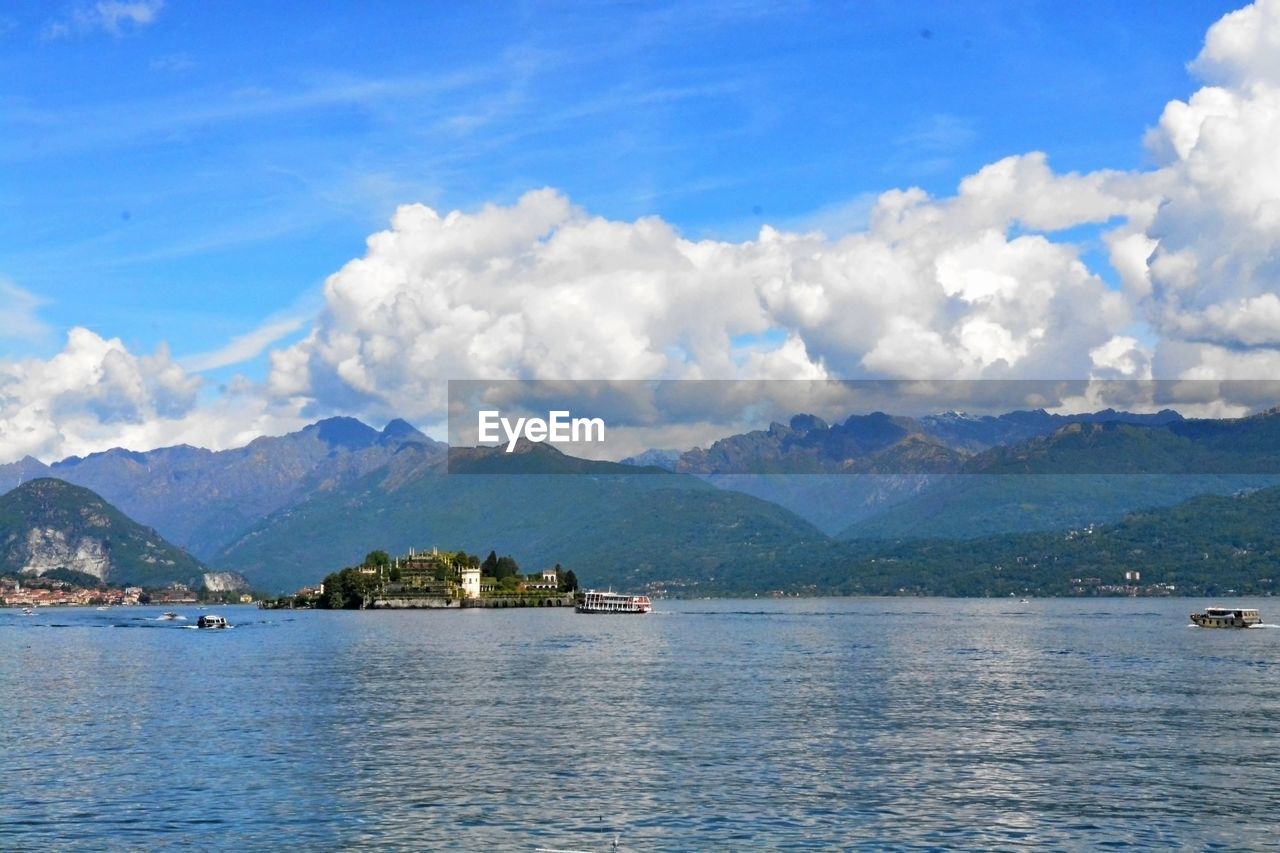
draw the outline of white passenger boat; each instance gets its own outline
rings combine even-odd
[[[647,596],[629,595],[611,592],[602,592],[591,590],[584,593],[583,598],[575,607],[577,613],[649,613],[652,609],[651,601]]]
[[[229,627],[226,619],[222,616],[214,614],[203,614],[198,618],[197,627],[202,629],[207,628],[224,629]]]
[[[1246,628],[1263,623],[1257,609],[1248,609],[1213,607],[1207,607],[1204,611],[1191,614],[1190,619],[1197,626],[1209,628]]]

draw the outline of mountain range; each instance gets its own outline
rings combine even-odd
[[[670,470],[694,474],[722,488],[741,491],[785,507],[831,535],[847,540],[928,534],[964,538],[996,533],[1048,529],[1114,519],[1140,507],[1172,504],[1198,494],[1228,494],[1239,489],[1280,484],[1280,419],[1275,412],[1233,420],[1188,420],[1172,410],[1140,414],[1110,410],[1062,416],[1037,410],[978,417],[952,412],[912,419],[879,413],[854,416],[834,426],[812,415],[796,415],[788,423],[721,439],[705,450],[695,449],[669,459]]]
[[[380,432],[353,418],[331,418],[282,437],[259,437],[244,447],[216,452],[184,445],[139,452],[117,448],[83,457],[71,457],[48,466],[31,457],[0,467],[0,483],[18,483],[39,477],[54,477],[91,489],[129,516],[162,531],[169,540],[204,558],[215,554],[259,520],[277,510],[319,494],[342,489],[371,471],[384,467],[396,453],[409,446],[444,457],[445,445],[431,440],[403,420],[393,420]]]
[[[686,452],[655,451],[622,464],[575,459],[544,445],[521,444],[515,454],[447,448],[398,419],[379,431],[351,418],[330,418],[285,436],[259,438],[242,448],[217,452],[183,446],[140,452],[116,449],[46,465],[30,458],[0,467],[0,484],[50,476],[90,488],[108,502],[212,567],[240,572],[257,589],[285,591],[311,582],[379,547],[394,553],[429,546],[515,554],[529,569],[560,562],[591,585],[655,585],[686,593],[809,589],[870,590],[880,573],[868,560],[928,541],[935,554],[955,548],[967,554],[994,536],[1059,535],[1066,529],[1118,522],[1132,512],[1169,507],[1202,494],[1229,494],[1280,484],[1280,413],[1226,421],[1184,419],[1172,410],[1144,416],[1110,411],[1065,417],[1036,411],[977,418],[953,413],[909,419],[876,412],[831,425],[809,414]],[[930,588],[949,588],[935,573]]]

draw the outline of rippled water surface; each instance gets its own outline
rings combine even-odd
[[[577,615],[562,609],[441,612],[297,612],[226,608],[230,631],[194,631],[195,609],[182,621],[160,621],[158,609],[0,611],[0,848],[82,848],[214,845],[228,849],[269,846],[607,850],[717,849],[867,846],[1269,846],[1280,816],[1280,630],[1207,630],[1188,627],[1186,614],[1201,602],[1178,600],[1009,601],[848,599],[836,600],[662,602],[650,617]],[[1242,603],[1280,622],[1280,603]]]

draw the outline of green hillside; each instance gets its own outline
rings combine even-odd
[[[288,590],[316,581],[332,570],[354,563],[375,546],[395,553],[433,545],[482,553],[492,550],[513,555],[528,569],[561,563],[587,585],[634,588],[651,582],[677,579],[719,593],[777,587],[794,577],[835,567],[841,548],[804,520],[766,501],[718,489],[693,477],[664,471],[578,460],[541,446],[511,455],[454,456],[452,474],[440,458],[406,449],[385,470],[365,477],[354,487],[318,497],[269,517],[216,557],[214,565],[243,572],[257,587]]]
[[[1202,494],[1230,494],[1244,489],[1280,486],[1280,475],[1060,474],[1009,474],[1001,475],[959,475],[937,479],[924,491],[846,527],[838,536],[843,539],[950,538],[963,539],[1006,533],[1056,530],[1114,521],[1137,509],[1173,505]]]
[[[139,525],[90,490],[57,479],[45,478],[27,482],[0,497],[0,574],[17,574],[32,566],[40,573],[59,570],[81,572],[118,585],[160,586],[175,581],[198,585],[205,569],[199,561],[168,543],[155,530]]]
[[[1199,496],[1174,506],[1133,512],[1117,522],[1088,528],[1048,533],[1009,534],[962,541],[942,539],[852,542],[844,576],[824,575],[814,579],[825,590],[849,594],[910,592],[943,595],[1067,594],[1092,591],[1092,586],[1073,583],[1073,579],[1096,578],[1100,584],[1123,584],[1125,571],[1139,571],[1142,585],[1172,584],[1178,594],[1215,595],[1230,592],[1269,595],[1280,581],[1280,530],[1274,522],[1280,515],[1280,486],[1228,496]]]

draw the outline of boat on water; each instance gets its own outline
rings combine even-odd
[[[197,628],[222,629],[229,627],[227,621],[223,616],[215,614],[202,614],[197,622]]]
[[[34,611],[31,607],[23,607],[21,611],[23,615],[33,615]]]
[[[175,620],[178,618],[178,614],[175,612],[164,612],[160,618],[166,620]]]
[[[602,592],[590,590],[585,592],[582,599],[575,607],[576,613],[649,613],[652,609],[651,601],[647,596],[622,594],[610,591]]]
[[[1191,613],[1190,618],[1193,623],[1199,627],[1214,628],[1246,628],[1261,624],[1262,620],[1257,609],[1224,608],[1220,607],[1208,607],[1202,612]]]

